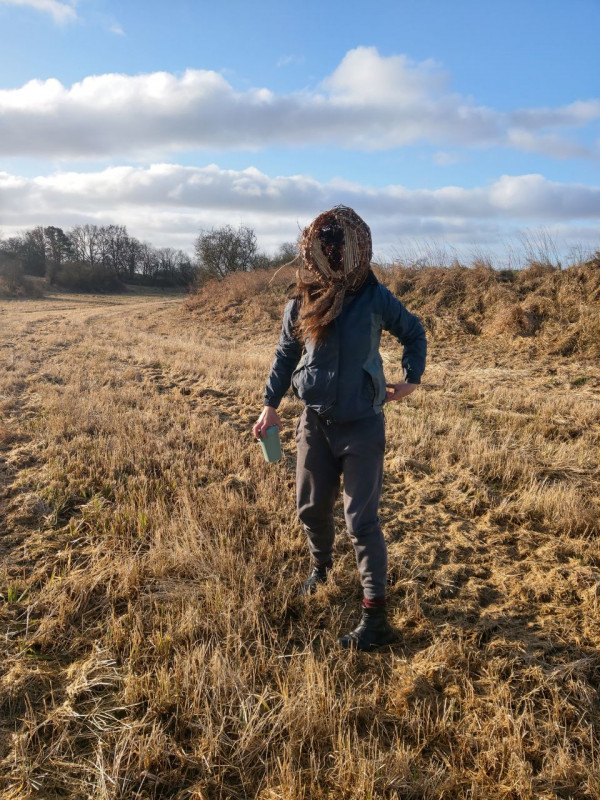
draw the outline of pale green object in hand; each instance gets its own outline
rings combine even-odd
[[[271,463],[282,459],[282,454],[279,433],[279,427],[276,425],[268,427],[264,436],[258,439],[264,456],[266,461]]]

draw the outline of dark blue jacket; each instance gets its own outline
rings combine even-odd
[[[386,399],[386,384],[379,349],[381,331],[386,330],[392,333],[404,347],[402,362],[405,381],[419,384],[425,367],[426,351],[425,331],[417,316],[409,313],[399,300],[370,273],[366,281],[356,293],[346,295],[341,313],[332,323],[326,341],[316,346],[307,340],[305,348],[295,334],[294,327],[298,313],[298,299],[290,300],[285,308],[281,335],[266,386],[264,404],[277,408],[290,385],[300,400],[330,422],[347,422],[380,413]]]

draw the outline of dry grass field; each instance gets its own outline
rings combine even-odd
[[[406,401],[388,406],[386,472],[381,517],[389,547],[391,620],[401,633],[400,644],[372,655],[339,651],[335,638],[356,624],[361,596],[353,552],[340,521],[333,580],[309,600],[296,595],[309,566],[304,538],[294,513],[294,423],[300,404],[290,395],[282,403],[284,461],[267,465],[249,431],[261,408],[263,387],[279,332],[285,273],[269,286],[265,274],[236,277],[223,286],[209,286],[187,304],[175,296],[65,296],[0,302],[0,599],[2,670],[0,681],[0,795],[3,799],[132,798],[303,800],[386,798],[500,800],[600,797],[600,577],[599,498],[600,386],[597,271],[567,279],[525,273],[510,291],[481,267],[472,288],[455,269],[434,275],[398,270],[388,283],[425,320],[432,342],[423,386]],[[400,378],[401,347],[387,335],[382,352],[388,379]]]

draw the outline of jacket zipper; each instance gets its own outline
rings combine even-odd
[[[338,316],[334,321],[336,331],[337,341],[337,363],[335,375],[335,382],[336,380],[335,391],[334,408],[339,408],[338,398],[339,386],[340,364],[340,340],[341,342],[339,323],[340,321]]]

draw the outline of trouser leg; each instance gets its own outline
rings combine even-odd
[[[335,456],[323,428],[323,423],[319,422],[316,413],[305,408],[299,420],[296,436],[297,450],[296,484],[297,504],[297,512],[307,534],[309,549],[315,562],[322,564],[329,562],[332,557],[335,534],[333,516],[333,508],[339,492],[341,467],[339,461]]]
[[[385,421],[382,414],[352,424],[353,430],[348,430],[341,451],[344,485],[344,513],[349,534],[355,550],[356,559],[365,598],[371,600],[385,597],[387,580],[387,548],[380,524],[378,512],[382,486],[385,443]]]

